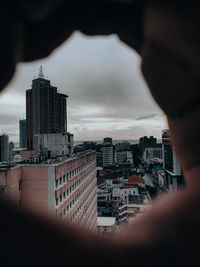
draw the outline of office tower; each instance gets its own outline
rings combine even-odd
[[[23,120],[19,120],[19,144],[20,148],[26,148],[26,121],[24,118]]]
[[[108,166],[113,164],[113,149],[112,138],[106,137],[106,139],[105,137],[102,145],[103,149],[102,148],[103,152],[103,167]]]
[[[27,131],[27,150],[34,150],[34,135],[43,134],[56,134],[58,133],[63,135],[67,134],[67,121],[66,100],[68,96],[57,92],[57,88],[51,85],[49,80],[45,79],[43,72],[42,66],[41,65],[38,77],[32,81],[32,85],[31,89],[26,90],[26,109]]]
[[[0,136],[0,162],[8,162],[9,160],[9,138],[7,134],[3,134],[1,135]]]
[[[177,191],[179,187],[184,185],[184,177],[183,177],[180,165],[175,154],[174,148],[173,148],[169,130],[167,129],[162,131],[162,137],[163,157],[163,166],[165,173],[165,184],[167,189],[169,189],[169,191]]]

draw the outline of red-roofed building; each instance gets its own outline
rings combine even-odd
[[[143,184],[143,180],[139,177],[135,175],[133,175],[128,178],[128,183],[138,184],[142,183],[140,184]]]
[[[145,185],[142,180],[139,176],[133,175],[129,177],[127,182],[124,182],[122,185],[123,188],[139,187],[143,187],[144,189]]]

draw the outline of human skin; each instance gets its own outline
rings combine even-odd
[[[1,44],[1,69],[2,73],[0,81],[1,88],[5,86],[11,78],[19,61],[29,61],[47,56],[77,29],[87,34],[106,34],[117,33],[120,39],[140,53],[142,58],[142,71],[154,98],[163,110],[168,118],[169,126],[174,146],[185,176],[187,185],[185,189],[156,203],[143,215],[119,233],[105,236],[101,236],[88,232],[80,227],[56,221],[52,218],[38,214],[34,211],[23,211],[6,201],[1,201],[0,205],[1,217],[0,224],[2,231],[1,242],[2,246],[1,251],[3,255],[7,255],[6,263],[12,265],[46,266],[50,265],[83,266],[129,266],[133,265],[148,266],[183,266],[194,265],[198,260],[198,246],[200,238],[200,199],[199,195],[200,183],[200,145],[198,141],[200,130],[199,120],[200,112],[200,93],[199,86],[200,66],[199,30],[200,29],[199,8],[179,7],[159,1],[154,5],[134,5],[135,9],[125,6],[100,4],[96,9],[90,2],[89,11],[80,8],[78,12],[74,6],[62,1],[57,4],[53,1],[41,1],[32,5],[19,0],[18,9],[23,18],[14,17],[12,11],[9,15],[4,11],[0,19],[8,21],[6,29],[2,29],[5,39]],[[35,41],[37,36],[40,40],[39,44]],[[72,21],[76,17],[76,24]]]

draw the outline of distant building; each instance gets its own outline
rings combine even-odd
[[[12,161],[12,152],[15,147],[14,142],[10,141],[9,144],[9,160]]]
[[[156,147],[157,143],[157,139],[152,136],[149,137],[149,138],[146,136],[145,136],[139,139],[139,146],[141,154],[143,154],[143,153],[145,149],[145,148],[152,147]]]
[[[97,166],[102,167],[103,165],[103,152],[101,151],[100,151],[96,152],[96,154]]]
[[[119,152],[115,152],[115,162],[118,164],[128,163],[133,164],[133,156],[132,151],[123,151]]]
[[[115,152],[128,151],[132,150],[131,149],[131,147],[130,143],[126,142],[121,142],[123,143],[119,143],[115,144]]]
[[[117,230],[116,218],[114,217],[97,217],[98,225],[98,232],[102,234],[103,233],[107,233],[116,232]]]
[[[19,144],[20,148],[26,148],[26,121],[24,118],[23,120],[19,120]]]
[[[10,157],[11,157],[11,161],[15,161],[16,158],[19,159],[19,155],[22,161],[21,152],[26,150],[24,149],[26,148],[22,148],[16,147],[18,148],[14,148],[12,149]]]
[[[7,134],[4,134],[0,135],[0,162],[4,162],[2,161],[8,162],[9,160],[9,146],[8,141],[9,143],[9,138]]]
[[[64,94],[57,93],[57,88],[51,85],[49,80],[45,79],[43,72],[42,66],[41,66],[38,78],[34,79],[32,82],[32,88],[27,90],[26,91],[26,109],[27,131],[27,150],[34,150],[34,134],[48,134],[52,133],[54,134],[58,133],[63,135],[67,134],[67,121],[66,100],[68,96]]]
[[[83,146],[85,151],[90,149],[95,150],[97,150],[97,143],[96,142],[86,141],[84,143],[83,141]]]
[[[51,133],[49,134],[35,134],[34,137],[34,154],[40,156],[44,156],[47,158],[51,158],[66,155],[70,156],[69,155],[73,152],[70,148],[71,147],[72,149],[73,145],[73,135],[69,134],[65,134],[65,135],[57,133],[55,134]]]
[[[112,165],[114,160],[113,157],[113,149],[112,138],[107,137],[106,139],[105,137],[102,145],[103,149],[102,147],[103,155],[103,167],[107,166]]]
[[[112,145],[112,138],[108,137],[107,137],[103,139],[103,143],[111,143]]]
[[[172,144],[169,130],[168,129],[162,131],[162,135],[163,153],[163,166],[165,173],[165,186],[171,191],[177,191],[179,187],[184,185],[184,177],[183,177],[180,165],[175,154],[174,148],[173,148]]]
[[[162,147],[147,147],[149,148],[145,148],[143,156],[144,161],[148,163],[150,163],[157,159],[158,160],[162,160],[163,158],[163,154]]]

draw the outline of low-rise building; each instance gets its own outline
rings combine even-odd
[[[118,227],[117,228],[116,219],[115,217],[97,217],[98,225],[98,232],[102,234],[103,233],[107,233],[116,232]]]

